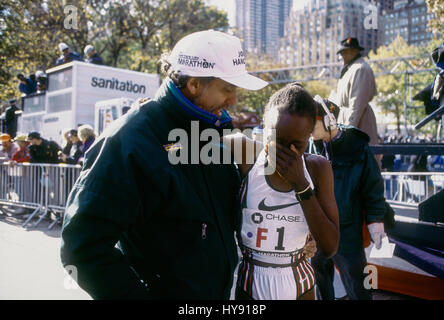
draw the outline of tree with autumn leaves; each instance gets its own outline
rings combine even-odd
[[[171,50],[173,45],[186,34],[199,30],[210,29],[223,30],[228,27],[227,14],[211,6],[206,6],[202,0],[83,0],[69,1],[51,0],[39,1],[17,0],[0,0],[0,102],[19,96],[16,75],[20,73],[28,75],[38,70],[45,70],[54,65],[59,53],[57,45],[61,42],[67,43],[71,49],[82,54],[84,47],[91,43],[107,65],[144,72],[157,72],[157,60],[163,52]]]
[[[205,5],[203,0],[82,0],[69,1],[51,0],[39,1],[17,0],[0,0],[0,101],[5,101],[18,95],[16,74],[21,73],[27,75],[38,70],[44,70],[54,65],[55,61],[60,54],[57,47],[58,43],[65,42],[74,50],[83,54],[83,47],[92,43],[107,65],[144,72],[157,72],[157,61],[162,53],[171,49],[177,41],[185,35],[195,31],[207,29],[224,30],[228,25],[227,15],[213,7]],[[394,114],[400,129],[403,114],[404,80],[401,76],[390,75],[377,79],[379,95],[377,101],[387,114]],[[239,89],[238,104],[232,111],[236,112],[247,109],[262,115],[263,109],[270,96],[285,84],[273,84],[259,91],[252,92]],[[373,59],[406,55],[426,55],[439,44],[437,39],[427,47],[415,48],[400,40],[396,41],[388,46],[379,48],[377,54],[372,52],[368,58]],[[273,69],[286,66],[277,64],[271,57],[247,53],[247,67],[249,71]],[[444,0],[427,1],[428,11],[434,14],[434,18],[429,23],[430,31],[439,34],[442,30]],[[325,97],[336,86],[336,81],[311,81],[304,84],[305,88],[314,95],[319,94]],[[415,86],[409,89],[408,98],[430,82],[433,74],[414,74],[408,81]],[[424,116],[424,112],[421,108],[409,109],[409,121],[413,123]],[[75,8],[76,28],[67,29],[66,24],[73,12],[65,10],[69,7]]]

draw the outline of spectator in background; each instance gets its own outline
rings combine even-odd
[[[16,113],[19,110],[16,105],[16,100],[12,99],[9,101],[10,105],[5,111],[5,119],[6,133],[8,133],[11,137],[15,137],[17,132],[17,119],[18,117]]]
[[[1,105],[0,106],[0,133],[6,131],[5,118],[4,110],[9,106]]]
[[[81,158],[79,159],[79,163],[83,163],[83,159],[85,155],[86,152],[94,142],[95,140],[95,134],[93,128],[89,125],[83,125],[78,128],[78,136],[82,142],[83,143],[82,150]]]
[[[48,78],[45,72],[41,70],[39,70],[35,72],[36,81],[40,82],[44,85],[46,86],[48,81]]]
[[[94,47],[91,45],[87,45],[84,50],[84,52],[87,58],[86,57],[85,62],[94,64],[103,65],[103,61],[101,57],[96,53]]]
[[[47,90],[48,80],[47,75],[42,70],[38,70],[35,74],[37,83],[37,92],[42,92]]]
[[[37,86],[36,82],[29,78],[24,77],[24,75],[22,74],[18,74],[17,77],[19,81],[19,91],[27,95],[34,93],[37,89],[36,84]]]
[[[420,155],[414,155],[410,158],[410,162],[409,166],[407,170],[409,172],[427,172],[429,171],[427,167],[427,155],[423,154],[418,154]]]
[[[30,163],[58,163],[59,161],[58,157],[58,153],[61,149],[57,143],[53,141],[49,141],[42,138],[38,132],[31,132],[28,136],[28,141],[32,144],[29,146],[30,154]]]
[[[37,82],[36,77],[34,73],[31,73],[29,76],[29,78],[32,82],[36,84]]]
[[[82,57],[76,52],[72,52],[67,44],[62,42],[58,45],[59,49],[62,54],[56,62],[56,65],[59,65],[67,63],[75,60],[76,61],[83,61]]]
[[[401,155],[398,154],[396,155],[395,156],[393,167],[393,171],[396,172],[402,171],[402,160]]]
[[[42,93],[40,92],[46,91],[46,86],[40,82],[37,82],[37,93]]]
[[[12,161],[19,163],[28,162],[30,161],[30,155],[28,147],[29,143],[27,140],[27,136],[23,134],[19,134],[21,135],[17,135],[17,137],[13,140],[18,144],[19,148],[20,149],[16,152],[12,158]]]
[[[430,156],[430,162],[429,171],[444,171],[444,157],[441,155],[433,155],[435,156]]]
[[[63,153],[65,152],[60,153],[60,157],[62,161],[68,164],[77,164],[79,160],[82,155],[82,149],[83,145],[79,138],[78,139],[78,134],[77,130],[73,129],[69,131],[67,136],[70,142],[71,147],[68,153]],[[68,150],[64,150],[62,151],[66,151]]]
[[[324,156],[331,161],[334,174],[334,192],[339,211],[340,233],[339,247],[336,255],[331,258],[327,258],[319,251],[312,259],[312,265],[315,270],[316,283],[322,300],[335,300],[333,281],[334,264],[338,269],[348,297],[352,300],[372,300],[372,292],[364,287],[364,269],[367,264],[364,248],[369,244],[364,244],[363,229],[367,225],[372,240],[378,250],[382,244],[382,239],[385,234],[384,223],[384,218],[386,211],[383,180],[378,165],[368,144],[370,138],[364,132],[351,126],[337,125],[336,119],[340,112],[337,106],[328,101],[316,96],[315,99],[318,103],[318,114],[316,124],[312,134],[314,142],[316,153]]]
[[[393,172],[395,156],[392,154],[385,154],[382,158],[381,163],[381,167],[382,171]]]
[[[72,143],[69,137],[69,136],[71,129],[65,129],[63,132],[63,140],[64,140],[62,148],[62,152],[65,154],[69,154],[72,146]]]
[[[360,51],[365,50],[359,44],[358,39],[349,37],[341,41],[341,46],[337,53],[342,56],[344,64],[337,86],[337,95],[334,102],[341,108],[337,123],[354,126],[365,132],[370,138],[369,145],[374,145],[378,144],[378,139],[376,118],[373,110],[369,103],[376,94],[376,84],[374,75],[371,68],[361,55]]]
[[[11,136],[6,133],[4,133],[0,135],[0,140],[2,144],[2,147],[0,151],[0,157],[5,159],[7,161],[11,160],[16,152],[20,149],[17,143],[12,142]]]

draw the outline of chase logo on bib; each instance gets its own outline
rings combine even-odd
[[[296,251],[303,247],[305,243],[305,236],[309,231],[303,215],[291,213],[280,214],[254,209],[244,208],[241,234],[243,245],[257,252],[270,253],[287,253]],[[304,236],[300,238],[301,233]]]
[[[257,213],[252,214],[251,218],[254,223],[258,224],[262,223],[263,219],[263,217],[259,212],[255,212]]]

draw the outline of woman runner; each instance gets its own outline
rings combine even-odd
[[[297,84],[290,84],[274,94],[265,108],[264,121],[264,135],[265,149],[260,152],[253,165],[245,163],[245,155],[238,165],[244,180],[241,189],[242,221],[238,241],[243,257],[239,267],[236,294],[236,299],[277,300],[314,299],[314,289],[315,281],[313,268],[307,260],[304,246],[312,235],[322,253],[329,257],[336,253],[339,239],[338,212],[333,189],[333,176],[330,164],[325,158],[304,153],[307,147],[309,138],[314,128],[316,117],[316,103],[307,91]],[[274,129],[275,135],[269,134]]]

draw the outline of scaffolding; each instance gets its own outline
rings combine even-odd
[[[265,70],[250,72],[252,74],[261,78],[267,81],[271,84],[287,83],[294,82],[302,82],[328,80],[335,80],[339,79],[340,74],[343,64],[339,63],[322,64],[305,66],[289,67]],[[435,72],[440,69],[433,67],[429,55],[424,56],[408,56],[366,60],[371,67],[376,77],[388,75],[408,75],[426,72]]]
[[[408,101],[409,91],[412,84],[410,84],[412,75],[420,73],[438,73],[439,69],[433,65],[429,55],[422,56],[407,56],[386,58],[367,60],[374,73],[375,77],[390,75],[397,76],[395,75],[403,76],[404,87],[403,106],[404,125],[406,132],[408,132],[407,113],[407,108],[413,108],[410,101]],[[339,79],[343,64],[339,62],[337,63],[323,64],[304,66],[279,68],[252,72],[250,73],[265,80],[272,84],[283,84],[293,82],[326,81]],[[417,130],[424,124],[424,119],[416,127]],[[437,136],[440,136],[440,130],[438,130]]]

